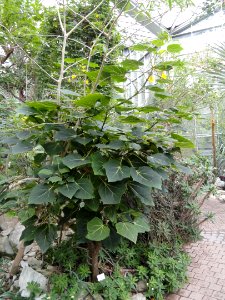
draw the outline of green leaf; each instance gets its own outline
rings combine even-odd
[[[145,167],[145,166],[137,169],[133,168],[131,168],[131,175],[134,181],[138,182],[149,187],[158,188],[156,189],[161,189],[162,185],[162,183],[160,175],[154,171],[154,170],[149,167]]]
[[[55,141],[67,141],[73,139],[75,136],[76,138],[76,133],[73,129],[67,128],[65,128],[60,130],[55,133]]]
[[[192,172],[191,168],[185,166],[177,162],[175,162],[175,165],[176,169],[183,173],[188,174],[186,175],[191,175],[193,174],[193,170]]]
[[[155,52],[156,50],[156,48],[154,47],[152,47],[148,44],[137,44],[129,48],[132,50],[136,51],[140,51]]]
[[[66,156],[62,159],[63,164],[69,168],[69,169],[73,169],[77,167],[85,165],[91,162],[90,161],[90,160],[85,159],[85,158],[80,155],[76,153],[72,153],[74,154],[70,154]]]
[[[20,131],[16,133],[16,135],[18,138],[24,140],[22,139],[26,139],[30,137],[33,133],[32,131],[28,130],[22,130],[24,131]]]
[[[131,124],[135,124],[144,123],[145,121],[145,119],[136,117],[137,116],[129,116],[127,117],[120,117],[120,121],[123,123]]]
[[[135,243],[136,243],[138,235],[137,227],[133,224],[129,222],[120,222],[116,224],[116,227],[117,233]]]
[[[89,108],[94,107],[97,101],[100,101],[106,98],[106,96],[100,93],[93,93],[95,94],[90,94],[86,96],[82,97],[78,100],[75,101],[75,104],[78,106],[85,107]]]
[[[155,85],[153,86],[148,86],[147,88],[152,91],[157,92],[164,92],[165,90],[165,89]]]
[[[48,177],[48,181],[54,183],[63,181],[62,180],[62,178],[58,176],[53,176],[49,178]]]
[[[166,155],[162,153],[157,153],[147,157],[147,160],[154,165],[166,166],[170,166],[173,161],[173,159],[172,159]]]
[[[51,177],[49,176],[53,175],[53,170],[49,169],[43,169],[38,172],[39,177],[44,178]]]
[[[136,230],[139,232],[137,233],[142,233],[149,232],[150,230],[150,226],[148,220],[144,217],[138,217],[136,218],[135,218],[133,223],[136,227]]]
[[[32,189],[28,200],[29,204],[42,204],[53,203],[56,201],[56,197],[54,193],[51,188],[48,185],[44,184],[38,184]]]
[[[91,210],[97,212],[99,208],[100,203],[99,200],[95,199],[87,199],[89,200],[85,201],[85,206],[89,208]]]
[[[106,163],[103,166],[106,171],[106,174],[109,182],[113,182],[120,181],[126,178],[129,178],[130,176],[130,168],[122,165],[120,160],[117,160],[114,159],[110,160]]]
[[[171,136],[174,139],[178,141],[176,143],[175,141],[175,146],[181,148],[195,148],[195,146],[189,139],[185,138],[184,137],[174,133],[172,133]]]
[[[78,190],[75,195],[76,198],[85,200],[86,199],[94,199],[95,197],[94,192],[94,188],[92,183],[90,179],[88,178],[82,178],[75,182],[76,186],[77,184]]]
[[[99,194],[102,202],[104,204],[110,204],[114,205],[115,204],[119,204],[121,200],[122,195],[125,193],[126,189],[126,185],[124,184],[115,184],[101,183],[98,189]]]
[[[72,199],[76,192],[78,191],[79,187],[76,183],[67,183],[59,187],[58,188],[58,192],[59,192],[66,197],[70,199]]]
[[[91,139],[93,138],[79,137],[78,135],[74,141],[74,142],[78,142],[77,143],[85,146],[86,145],[93,140]]]
[[[27,152],[32,150],[33,149],[33,145],[30,143],[25,141],[21,141],[19,142],[11,148],[12,150],[12,154],[17,154]]]
[[[102,220],[96,217],[87,223],[87,229],[88,233],[86,237],[87,239],[95,241],[101,241],[105,239],[109,236],[110,232],[110,231],[109,227],[103,224]]]
[[[128,71],[133,70],[133,71],[138,70],[140,66],[143,66],[143,62],[136,60],[127,59],[123,61],[122,60],[121,64],[124,69]]]
[[[33,109],[30,107],[26,105],[24,105],[22,106],[17,109],[16,110],[17,113],[23,115],[30,116],[35,114],[38,112],[34,109]]]
[[[58,142],[49,142],[45,144],[44,143],[43,148],[44,148],[46,153],[50,156],[59,155],[62,151],[63,153],[64,148],[62,144]]]
[[[156,40],[152,40],[151,42],[154,46],[158,47],[162,47],[164,45],[164,41],[160,39],[154,39]]]
[[[171,53],[178,53],[182,51],[183,49],[180,44],[171,44],[167,46],[167,51]]]
[[[154,206],[154,199],[153,199],[151,194],[152,192],[152,188],[142,184],[136,182],[132,182],[130,186],[131,189],[137,198],[144,204],[148,206]]]
[[[13,137],[9,137],[1,139],[0,141],[2,144],[13,145],[14,145],[19,142],[19,139],[15,136],[11,136]]]
[[[18,216],[20,220],[22,223],[27,220],[31,218],[31,217],[35,215],[36,212],[34,208],[28,207],[27,209],[19,211],[18,214]]]
[[[26,102],[26,105],[30,107],[31,108],[33,108],[40,111],[54,111],[58,109],[59,108],[58,104],[55,103],[51,101],[36,101],[34,102]]]
[[[95,175],[104,176],[105,174],[103,169],[103,165],[106,161],[106,157],[105,159],[99,152],[97,152],[91,155],[91,163],[93,171]]]
[[[44,224],[38,227],[37,228],[35,234],[35,239],[41,250],[44,253],[49,249],[53,242],[57,237],[57,228],[55,225],[51,224]]]
[[[158,111],[162,111],[161,110],[159,107],[151,106],[143,106],[145,107],[140,107],[139,106],[138,111],[142,112],[147,113]]]

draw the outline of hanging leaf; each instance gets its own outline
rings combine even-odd
[[[45,144],[44,143],[43,148],[44,148],[46,153],[50,156],[59,155],[62,151],[63,153],[64,148],[62,144],[58,142],[49,142]]]
[[[139,106],[138,111],[146,113],[154,112],[159,111],[160,111],[162,110],[158,107],[152,106],[143,106],[145,107],[140,107]]]
[[[42,252],[43,253],[44,253],[49,249],[53,242],[57,237],[57,228],[55,225],[49,224],[44,224],[38,227],[37,228],[35,234],[35,239],[40,248]]]
[[[21,141],[16,144],[17,145],[12,146],[11,151],[12,149],[12,154],[18,154],[30,151],[33,149],[33,145],[30,143],[25,141]]]
[[[178,53],[182,51],[183,49],[180,44],[171,44],[167,46],[167,51],[171,53]]]
[[[142,184],[136,182],[132,182],[130,185],[130,187],[133,192],[138,199],[144,204],[148,206],[154,206],[154,199],[153,199],[151,194],[152,192],[152,188]]]
[[[75,136],[76,138],[76,133],[73,129],[67,128],[65,128],[60,130],[55,133],[55,141],[67,141],[73,139]]]
[[[195,148],[195,145],[188,139],[184,137],[174,133],[172,133],[171,136],[173,139],[177,140],[177,142],[175,142],[175,146],[181,148]]]
[[[36,212],[34,208],[29,207],[25,210],[22,210],[18,212],[18,216],[20,220],[22,223],[27,220],[34,216]]]
[[[41,169],[38,173],[39,177],[43,178],[47,178],[51,176],[52,174],[53,176],[53,170],[49,169]]]
[[[150,226],[148,220],[143,216],[144,217],[139,217],[135,218],[133,223],[136,227],[136,228],[138,231],[138,233],[142,233],[149,232],[150,230]]]
[[[143,66],[143,62],[137,60],[127,59],[123,61],[122,60],[121,64],[124,69],[128,71],[132,70],[134,71],[139,69],[141,65],[142,66]]]
[[[120,181],[126,178],[129,178],[130,176],[130,168],[122,165],[120,160],[117,160],[114,159],[110,160],[106,163],[103,166],[106,171],[106,174],[109,182],[113,182]]]
[[[94,188],[92,183],[90,179],[88,178],[82,178],[75,182],[75,185],[76,183],[78,189],[75,195],[76,198],[81,199],[94,199],[95,197],[94,192]]]
[[[96,102],[100,100],[100,101],[106,98],[106,96],[100,93],[93,93],[95,94],[90,94],[86,96],[82,97],[78,100],[75,101],[75,104],[78,106],[90,108],[95,106]]]
[[[30,107],[40,111],[54,111],[58,109],[59,108],[58,104],[57,104],[52,101],[37,101],[33,102],[26,102],[26,106],[27,105]]]
[[[120,222],[116,224],[116,227],[117,233],[135,243],[136,243],[138,235],[138,233],[137,229],[135,225],[129,222]]]
[[[124,184],[115,184],[101,183],[98,189],[99,194],[102,202],[104,204],[110,204],[114,205],[115,204],[119,204],[121,200],[122,195],[125,193],[126,189],[126,185]]]
[[[98,152],[91,155],[91,162],[93,171],[95,175],[97,175],[104,176],[105,174],[105,173],[103,169],[103,165],[106,161],[106,158],[105,158]]]
[[[156,189],[161,189],[162,185],[161,176],[160,178],[159,174],[149,167],[141,167],[137,169],[133,168],[131,168],[131,175],[134,181],[138,182],[149,187],[158,188]]]
[[[147,160],[154,165],[166,166],[170,166],[173,161],[175,161],[166,155],[162,153],[157,153],[147,157]]]
[[[142,118],[139,118],[135,116],[129,116],[127,117],[120,117],[120,121],[123,123],[132,124],[137,124],[146,122],[146,120]]]
[[[73,169],[77,167],[85,165],[91,162],[89,161],[91,160],[86,159],[80,155],[76,153],[72,153],[74,154],[70,154],[66,156],[62,159],[63,164],[69,168],[69,169]]]
[[[102,220],[96,217],[87,223],[87,229],[88,233],[86,236],[87,239],[94,241],[101,241],[105,239],[109,236],[110,232],[110,231],[109,227],[103,224]]]
[[[67,183],[57,188],[58,192],[59,192],[66,197],[70,199],[72,199],[76,192],[78,191],[79,187],[76,183]]]
[[[54,193],[51,188],[51,187],[45,184],[38,184],[32,189],[28,200],[29,204],[42,204],[53,203],[56,201],[56,197]]]

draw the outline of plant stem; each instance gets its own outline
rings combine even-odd
[[[92,273],[92,280],[93,282],[97,281],[97,275],[99,274],[98,263],[99,252],[101,248],[101,242],[92,241],[94,242],[88,242],[89,255],[91,259]]]

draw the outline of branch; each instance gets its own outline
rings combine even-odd
[[[13,53],[15,49],[14,47],[8,49],[7,47],[1,47],[3,48],[6,55],[1,59],[0,63],[3,64],[7,61],[7,60]]]

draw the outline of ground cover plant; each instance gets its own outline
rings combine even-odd
[[[7,157],[3,166],[5,173],[0,184],[1,213],[8,213],[18,216],[25,228],[21,237],[22,247],[37,242],[42,252],[44,261],[58,266],[59,274],[54,274],[50,279],[50,290],[46,298],[59,299],[70,299],[82,292],[93,295],[100,294],[106,299],[129,299],[131,292],[136,292],[138,281],[144,281],[146,296],[161,300],[164,294],[179,288],[186,278],[185,271],[189,260],[181,249],[183,232],[191,238],[193,233],[188,233],[188,221],[193,220],[193,229],[197,227],[196,213],[193,206],[185,211],[180,208],[186,200],[183,186],[179,186],[181,198],[174,210],[174,220],[168,221],[168,207],[175,188],[169,186],[173,176],[185,179],[191,171],[177,159],[183,148],[194,148],[193,143],[181,135],[178,126],[185,120],[191,120],[192,114],[182,106],[162,108],[159,102],[172,98],[165,87],[172,82],[170,71],[177,67],[182,67],[183,62],[173,57],[183,49],[178,43],[174,43],[166,33],[147,43],[141,43],[132,46],[129,50],[150,53],[154,59],[146,72],[142,70],[143,61],[122,57],[123,46],[115,26],[117,19],[130,9],[129,3],[116,2],[113,11],[108,1],[94,6],[92,1],[86,1],[82,9],[78,10],[75,0],[56,8],[44,13],[45,9],[38,8],[47,18],[56,21],[44,29],[47,36],[40,51],[35,50],[36,66],[41,73],[45,65],[41,55],[47,51],[49,34],[61,32],[60,48],[61,58],[56,44],[51,42],[52,52],[44,73],[49,80],[44,80],[49,91],[39,86],[41,79],[39,74],[30,73],[32,90],[35,82],[39,82],[35,88],[37,97],[44,94],[44,98],[37,101],[29,101],[28,92],[16,111],[16,115],[13,119],[14,127],[5,130],[1,143],[8,148]],[[135,71],[143,71],[146,77],[144,85],[129,98],[125,97],[126,82],[129,74]],[[79,23],[92,33],[90,40],[84,36],[79,42],[74,53],[71,49],[76,46],[77,40],[73,45],[70,39],[79,27]],[[150,90],[149,103],[138,106],[133,105],[133,98],[145,90]],[[33,298],[41,293],[37,284],[31,282],[28,287]],[[160,232],[160,223],[170,231],[176,225],[176,237]],[[95,283],[100,272],[106,273],[107,278],[101,282]],[[15,262],[11,275],[18,271],[20,261]],[[64,232],[69,230],[72,235],[68,240],[63,239]],[[71,19],[78,13],[79,19],[75,26]],[[185,224],[181,218],[183,211],[189,218]],[[1,297],[21,297],[8,292]],[[32,64],[34,59],[27,55],[23,52],[28,61]],[[87,52],[80,49],[80,44],[86,44]],[[166,202],[165,206],[160,202],[163,198]]]

